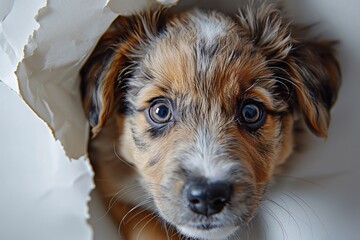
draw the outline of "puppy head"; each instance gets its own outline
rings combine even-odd
[[[339,85],[339,69],[333,54],[332,43],[301,39],[302,33],[282,17],[278,9],[263,6],[257,9],[251,7],[240,11],[238,16],[229,16],[216,12],[193,11],[168,15],[163,11],[151,12],[130,17],[119,17],[102,38],[81,72],[84,106],[88,114],[94,136],[98,132],[111,114],[115,114],[122,121],[119,149],[122,156],[137,167],[142,183],[154,202],[160,216],[187,236],[204,239],[224,239],[253,217],[276,167],[287,159],[293,148],[293,127],[296,115],[302,114],[309,127],[316,135],[326,136],[329,120],[329,111],[335,100]]]

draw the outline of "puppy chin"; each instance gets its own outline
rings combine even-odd
[[[215,228],[211,229],[200,229],[188,226],[178,226],[177,228],[182,234],[191,238],[199,239],[204,240],[220,240],[227,239],[238,230],[238,227],[234,226],[224,227]]]

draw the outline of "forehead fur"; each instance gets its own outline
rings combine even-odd
[[[135,83],[134,87],[143,94],[143,102],[159,96],[174,98],[185,95],[191,95],[192,100],[201,99],[226,103],[236,101],[239,96],[244,94],[255,85],[271,88],[272,84],[267,83],[258,79],[269,80],[272,74],[266,67],[266,60],[251,42],[242,37],[240,26],[231,18],[218,12],[207,12],[195,10],[177,16],[169,21],[165,32],[153,41],[138,69],[136,76],[145,81]],[[147,86],[148,82],[152,84]]]

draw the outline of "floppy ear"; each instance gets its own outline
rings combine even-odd
[[[140,47],[147,44],[154,37],[155,37],[162,27],[165,9],[147,12],[127,17],[119,16],[111,25],[107,31],[101,38],[85,64],[80,71],[82,100],[84,109],[90,123],[93,138],[102,128],[110,116],[119,109],[123,108],[121,100],[124,94],[122,91],[126,80],[130,78],[137,61],[145,54]]]
[[[271,5],[256,7],[249,5],[249,7],[240,11],[238,18],[240,26],[244,29],[245,35],[262,53],[265,57],[270,68],[274,73],[274,78],[281,82],[281,85],[286,85],[287,95],[286,100],[290,101],[290,105],[296,110],[301,111],[310,130],[315,134],[319,136],[326,137],[330,119],[330,109],[335,103],[340,85],[340,67],[334,55],[334,42],[329,41],[311,40],[305,40],[308,28],[301,28],[290,23],[282,14],[281,8]]]
[[[340,67],[334,55],[333,42],[327,41],[301,41],[294,46],[294,50],[288,60],[289,66],[289,72],[293,79],[294,83],[297,87],[294,88],[297,98],[297,103],[298,107],[302,112],[307,125],[313,133],[322,137],[326,137],[330,119],[330,110],[336,101],[341,81],[340,80]]]

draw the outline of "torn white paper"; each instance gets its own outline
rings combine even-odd
[[[39,239],[68,240],[91,239],[92,232],[87,223],[88,209],[86,204],[89,199],[89,192],[93,188],[92,179],[92,171],[88,162],[83,158],[76,161],[69,161],[60,143],[54,139],[49,128],[19,97],[16,93],[0,81],[0,110],[1,114],[0,123],[0,144],[1,148],[0,155],[0,188],[1,192],[0,205],[0,239],[9,240],[17,240],[24,239],[35,240]]]
[[[36,30],[26,49],[24,58],[19,65],[16,73],[19,79],[20,92],[25,101],[32,107],[39,116],[47,122],[52,129],[56,138],[60,140],[64,147],[68,156],[72,158],[78,158],[86,153],[86,143],[88,126],[82,110],[79,92],[79,80],[78,73],[82,63],[99,36],[109,24],[115,16],[106,6],[106,1],[76,1],[66,2],[55,0],[50,0],[46,7],[42,8],[37,18],[41,28]]]
[[[1,0],[0,3],[0,77],[3,81],[14,90],[18,92],[18,84],[14,73],[18,64],[23,57],[23,49],[34,30],[38,28],[39,25],[34,18],[41,7],[45,6],[47,0],[26,1],[28,0]]]
[[[130,5],[128,1],[117,1],[113,0],[108,3],[106,0],[82,0],[66,2],[59,0],[48,0],[46,6],[41,9],[36,19],[40,26],[34,33],[25,48],[25,56],[18,66],[16,73],[19,81],[19,87],[22,97],[51,128],[56,138],[60,140],[68,156],[72,158],[78,158],[86,153],[86,147],[88,135],[88,125],[82,110],[79,92],[79,78],[78,73],[84,61],[102,34],[116,17],[119,14],[129,13],[154,3],[154,1],[144,0],[131,1]]]

